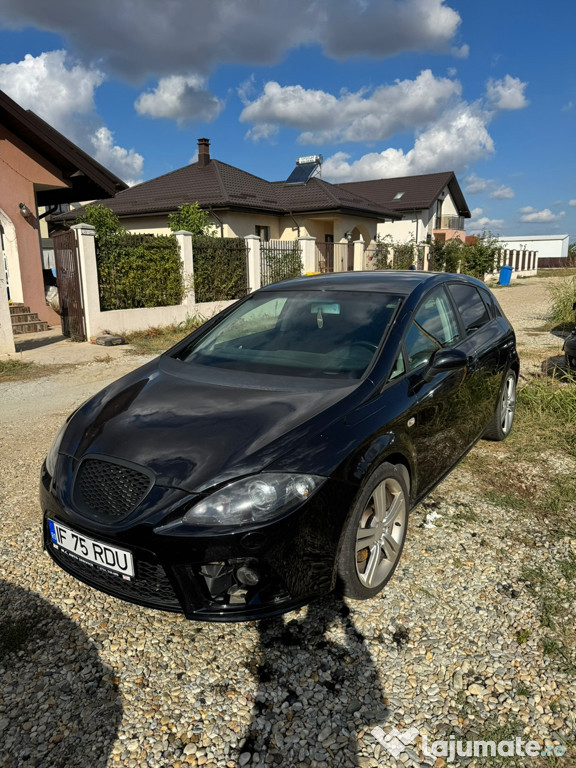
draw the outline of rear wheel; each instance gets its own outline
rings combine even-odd
[[[509,370],[506,375],[501,391],[497,406],[492,420],[486,429],[483,436],[486,440],[501,441],[507,437],[511,430],[514,418],[516,403],[516,375],[513,370]]]
[[[404,469],[385,462],[373,472],[364,484],[355,501],[344,530],[341,549],[338,561],[338,573],[340,580],[340,588],[343,594],[354,599],[367,599],[377,594],[391,578],[400,558],[405,540],[408,517],[408,489]]]

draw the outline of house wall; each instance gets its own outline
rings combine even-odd
[[[45,303],[39,224],[36,214],[37,209],[35,191],[39,188],[67,186],[58,170],[12,133],[0,125],[0,204],[4,230],[11,233],[7,236],[10,246],[8,253],[9,279],[12,299],[26,304],[43,320],[52,325],[60,325],[60,317]],[[24,203],[33,214],[27,219],[21,217],[19,203]]]
[[[568,233],[563,235],[549,236],[522,236],[500,237],[496,238],[505,245],[504,246],[512,249],[516,249],[532,251],[533,250],[538,252],[538,258],[564,258],[568,257],[569,237]]]
[[[344,241],[346,232],[353,232],[362,236],[367,245],[374,240],[378,226],[376,220],[353,216],[319,217],[314,218],[297,215],[293,219],[289,217],[254,213],[222,212],[217,215],[222,222],[223,237],[244,237],[255,234],[257,226],[269,226],[271,239],[292,241],[301,236],[311,236],[323,243],[327,234],[334,236],[334,242]],[[167,214],[147,217],[123,217],[120,222],[128,231],[141,234],[170,234]],[[212,221],[220,234],[220,222],[213,217]],[[295,229],[298,224],[300,232]]]
[[[402,220],[394,222],[386,222],[378,225],[378,233],[381,238],[390,235],[396,242],[406,242],[413,238],[419,243],[425,242],[428,235],[432,236],[436,226],[436,200],[430,208],[403,213]],[[442,215],[449,216],[458,216],[458,210],[446,186],[437,200],[443,196],[442,209]],[[455,235],[457,231],[447,230],[445,239],[449,239]]]

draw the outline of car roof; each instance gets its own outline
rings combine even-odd
[[[350,291],[391,293],[403,295],[409,295],[418,287],[426,283],[431,285],[436,283],[443,282],[447,279],[477,283],[478,281],[463,275],[413,270],[372,270],[374,271],[354,272],[330,273],[300,277],[272,284],[261,289],[263,291],[289,290],[300,291]]]

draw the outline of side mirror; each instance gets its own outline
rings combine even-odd
[[[464,351],[455,349],[439,349],[431,356],[428,368],[424,371],[423,376],[426,381],[431,381],[438,373],[449,371],[453,371],[465,368],[468,363],[468,357]]]

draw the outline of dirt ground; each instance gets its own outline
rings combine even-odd
[[[19,358],[45,366],[46,376],[28,381],[0,383],[0,505],[3,523],[0,536],[5,539],[29,527],[38,525],[40,515],[37,498],[37,486],[41,464],[54,436],[67,415],[88,398],[112,381],[146,362],[147,358],[130,354],[126,347],[101,347],[86,343],[74,343],[62,338],[56,329],[40,337],[28,337],[20,342]],[[549,306],[547,287],[550,281],[562,278],[532,278],[515,281],[507,288],[495,288],[495,293],[505,313],[516,329],[522,365],[521,379],[525,380],[540,372],[543,364],[550,360],[560,360],[562,339],[542,329]]]

